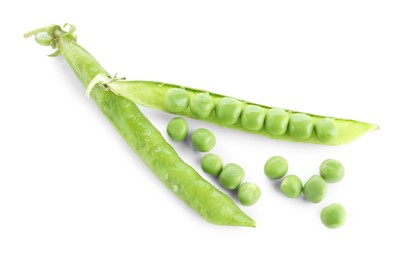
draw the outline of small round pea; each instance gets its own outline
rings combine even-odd
[[[320,175],[326,182],[330,183],[334,183],[339,181],[343,179],[345,174],[345,171],[343,166],[340,161],[333,159],[326,159],[320,166]]]
[[[276,180],[282,178],[288,171],[288,164],[287,160],[280,156],[273,156],[265,163],[264,170],[265,174],[268,178]]]
[[[337,124],[334,119],[328,118],[322,118],[317,121],[315,125],[315,132],[317,137],[320,141],[325,143],[329,142],[333,140],[337,137],[338,133],[338,129]]]
[[[239,101],[233,98],[229,97],[222,97],[218,102],[216,106],[216,115],[219,120],[221,120],[221,123],[230,125],[236,123],[238,120],[241,113],[242,107],[242,103]]]
[[[312,118],[308,115],[300,113],[296,113],[291,116],[288,127],[289,127],[289,134],[294,137],[300,139],[307,139],[311,137],[313,130],[314,125],[313,122]]]
[[[287,112],[285,110],[276,108],[271,108],[267,113],[265,120],[265,127],[266,131],[273,135],[282,135],[287,131],[287,127],[289,120],[289,116]]]
[[[316,203],[320,202],[326,195],[328,191],[327,185],[325,181],[319,176],[317,175],[313,175],[305,184],[303,188],[303,193],[305,198],[311,202]]]
[[[183,141],[187,137],[188,131],[188,125],[185,119],[180,117],[175,117],[168,123],[167,128],[167,132],[170,137],[173,141]]]
[[[254,105],[247,105],[243,110],[241,114],[241,123],[243,127],[249,130],[253,130],[255,131],[259,130],[263,127],[265,115],[264,109],[258,106]]]
[[[212,97],[207,93],[199,93],[194,96],[191,101],[190,105],[190,109],[193,115],[199,118],[205,118],[209,116],[213,110],[214,108],[214,101]]]
[[[168,90],[165,95],[165,108],[168,112],[175,113],[179,113],[184,111],[188,107],[189,103],[189,96],[188,92],[183,89],[175,88]]]
[[[214,134],[210,131],[204,128],[199,128],[192,133],[191,140],[192,144],[195,149],[202,152],[207,152],[211,150],[215,145],[216,144],[216,140]]]
[[[223,164],[221,158],[215,154],[209,153],[202,158],[201,163],[201,167],[204,172],[210,174],[214,176],[218,176],[221,172],[223,168]]]
[[[220,183],[223,187],[227,189],[232,190],[236,189],[241,183],[243,180],[245,175],[244,171],[242,167],[238,165],[233,163],[228,163],[223,169],[220,175],[220,180],[219,178]]]
[[[238,198],[241,204],[245,206],[250,206],[255,204],[258,200],[260,198],[261,192],[259,188],[256,184],[248,182],[244,183],[239,186],[238,194]]]
[[[345,223],[346,219],[346,212],[344,208],[344,207],[337,203],[334,203],[322,209],[320,216],[322,223],[327,227],[333,229],[341,227]]]
[[[284,195],[290,198],[297,198],[301,193],[303,188],[302,183],[299,177],[295,175],[287,175],[282,181],[280,187],[281,190]]]

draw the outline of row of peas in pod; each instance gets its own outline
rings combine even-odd
[[[307,182],[303,185],[299,177],[295,175],[286,175],[288,171],[288,162],[282,156],[274,156],[267,161],[264,167],[265,174],[269,179],[277,180],[281,179],[280,190],[286,196],[290,198],[298,198],[302,192],[307,200],[313,203],[318,203],[324,199],[328,192],[327,183],[334,183],[343,179],[345,172],[343,165],[338,160],[330,159],[323,161],[319,168],[320,175],[314,175],[309,178]],[[321,211],[320,218],[324,225],[329,228],[336,228],[340,227],[345,223],[346,213],[344,207],[337,203],[335,203],[326,207]]]
[[[234,163],[230,163],[223,166],[223,163],[220,157],[212,153],[208,153],[201,159],[201,167],[204,172],[217,177],[218,175],[221,186],[229,190],[234,190],[238,189],[238,198],[241,204],[245,206],[251,206],[257,202],[261,193],[259,187],[255,184],[250,182],[242,183],[245,177],[245,173],[242,167]],[[210,152],[216,143],[216,138],[212,132],[204,128],[199,128],[194,131],[191,136],[191,143],[195,149],[201,152]],[[167,127],[167,133],[173,141],[184,141],[188,134],[188,125],[185,119],[177,116],[170,121]]]
[[[258,131],[263,129],[269,134],[278,136],[287,134],[295,138],[303,140],[308,139],[315,133],[319,141],[326,143],[331,141],[337,137],[338,133],[337,123],[331,118],[322,118],[315,121],[310,115],[296,112],[292,113],[278,108],[269,108],[247,103],[230,97],[213,97],[206,93],[198,93],[191,96],[187,91],[181,88],[167,90],[164,101],[164,106],[167,111],[173,113],[181,113],[187,110],[195,117],[203,119],[212,116],[216,118],[221,124],[232,125],[237,123],[246,129],[252,131]]]

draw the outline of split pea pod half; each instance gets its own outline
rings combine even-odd
[[[97,106],[129,145],[160,180],[163,184],[190,207],[200,214],[205,219],[212,224],[255,227],[255,221],[245,214],[230,198],[204,179],[190,166],[183,161],[172,147],[168,144],[160,133],[144,115],[134,103],[100,86],[89,91],[89,96],[95,101]],[[75,42],[77,38],[74,34],[75,28],[70,25],[68,32],[55,24],[26,33],[25,37],[35,35],[36,41],[42,45],[50,46],[57,50],[52,56],[62,54],[68,64],[85,87],[96,84],[102,84],[103,79],[111,79],[109,75],[93,56]],[[186,93],[175,89],[174,93],[167,94],[180,101],[176,105],[174,101],[163,105],[174,111],[179,111],[189,105],[183,100]]]
[[[331,145],[340,145],[349,143],[360,137],[366,133],[378,129],[378,125],[347,119],[322,116],[262,105],[202,90],[159,82],[118,80],[107,83],[105,87],[135,103],[148,107],[209,122],[226,128],[230,128],[261,135],[271,138],[290,141]]]

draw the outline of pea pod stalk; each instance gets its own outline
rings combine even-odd
[[[132,149],[133,149],[156,176],[161,180],[163,184],[189,206],[201,215],[208,222],[221,225],[246,226],[255,227],[255,221],[245,214],[230,198],[204,179],[190,166],[184,162],[134,103],[100,86],[95,88],[89,93],[91,98],[95,101],[98,107]],[[57,50],[52,56],[62,54],[69,65],[84,86],[88,86],[98,75],[102,75],[106,78],[112,78],[92,55],[76,43],[75,28],[69,24],[68,32],[56,25],[46,26],[23,35],[27,37],[34,35],[36,40],[39,44],[52,47]]]
[[[107,80],[103,86],[135,103],[151,108],[165,111],[171,113],[205,121],[227,128],[235,129],[276,139],[289,141],[331,145],[340,145],[350,143],[368,132],[379,129],[379,125],[349,119],[335,118],[283,109],[257,104],[248,101],[237,99],[206,91],[177,85],[150,81]],[[89,86],[89,90],[93,88],[93,84]],[[229,116],[225,114],[228,109]],[[97,82],[102,79],[98,77]],[[209,104],[207,104],[207,95]]]

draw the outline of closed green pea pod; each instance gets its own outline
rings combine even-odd
[[[316,122],[315,127],[315,132],[318,139],[322,142],[326,143],[334,140],[338,135],[338,128],[336,123],[334,119],[328,118],[321,118]]]
[[[185,111],[189,104],[189,96],[188,92],[183,89],[180,89],[176,88],[178,89],[170,89],[165,95],[165,101],[164,105],[167,111],[173,113],[179,113]]]
[[[289,115],[288,114],[285,110],[276,108],[271,108],[273,109],[268,110],[265,120],[265,128],[267,132],[273,135],[282,135],[287,131],[287,127],[289,119]]]
[[[166,187],[190,207],[197,212],[206,220],[211,223],[222,225],[251,226],[255,228],[255,221],[249,217],[235,204],[233,200],[205,180],[190,166],[181,159],[171,145],[168,144],[161,134],[144,115],[134,103],[115,92],[102,88],[102,85],[113,79],[90,53],[79,45],[74,34],[74,26],[70,25],[69,31],[65,31],[59,26],[52,25],[29,32],[23,36],[28,37],[46,32],[53,38],[51,45],[58,50],[53,55],[62,54],[78,78],[87,89],[90,98],[94,100],[97,106],[128,144]],[[165,109],[164,96],[151,91],[136,91],[144,96],[155,97],[159,106]],[[38,40],[42,45],[48,41]],[[180,107],[187,108],[188,102]],[[168,221],[165,217],[161,220]],[[185,97],[187,95],[180,91]]]
[[[233,124],[237,122],[240,116],[242,109],[242,103],[236,99],[229,97],[222,97],[218,102],[216,106],[216,114],[218,119],[222,121],[220,123],[229,125]]]
[[[298,139],[307,139],[311,137],[313,130],[314,125],[313,122],[312,118],[308,115],[301,113],[297,113],[292,115],[290,119],[288,128],[289,132],[290,135]]]
[[[207,93],[199,93],[194,96],[191,101],[190,105],[190,109],[192,113],[195,117],[201,118],[205,118],[209,116],[213,110],[215,105],[214,102],[213,98]]]
[[[243,127],[249,130],[253,130],[255,131],[259,130],[263,127],[265,115],[265,113],[264,109],[258,106],[254,105],[247,105],[243,110],[241,114],[241,123]]]

